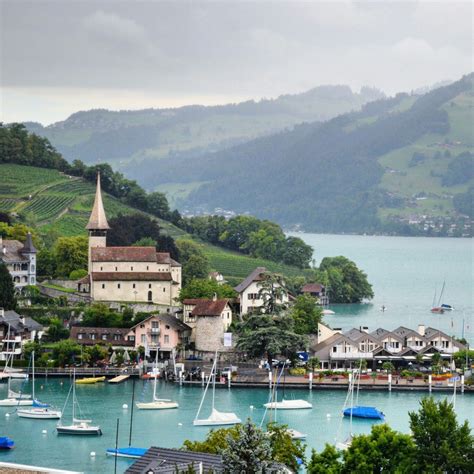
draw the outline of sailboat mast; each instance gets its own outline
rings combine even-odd
[[[212,411],[214,411],[215,401],[215,386],[216,380],[217,362],[217,357],[218,353],[216,350],[215,356],[215,360],[213,366],[213,383],[212,402]]]
[[[444,280],[442,287],[439,298],[438,302],[438,306],[440,306],[441,302],[445,287],[445,282]]]
[[[74,422],[75,417],[75,405],[76,401],[75,388],[75,369],[74,367],[73,374],[73,399],[72,408],[73,424],[75,421]]]
[[[131,446],[132,440],[133,419],[134,408],[135,388],[136,379],[134,378],[133,377],[132,393],[131,412],[130,426],[129,441],[129,447]]]
[[[35,351],[32,351],[32,394],[33,402],[35,399]]]

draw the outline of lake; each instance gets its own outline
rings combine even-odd
[[[473,239],[339,235],[290,233],[300,237],[314,248],[314,256],[317,266],[323,257],[343,255],[354,261],[368,276],[368,280],[373,286],[375,297],[369,304],[353,305],[332,305],[331,309],[337,313],[332,316],[327,316],[325,320],[331,327],[340,327],[345,330],[353,327],[368,326],[370,331],[382,327],[390,330],[402,325],[414,329],[420,324],[438,328],[457,337],[464,337],[474,346],[473,289]],[[430,312],[435,291],[439,297],[443,282],[446,282],[442,303],[451,304],[456,310],[442,314],[434,314]],[[384,313],[380,309],[383,304],[387,309]]]

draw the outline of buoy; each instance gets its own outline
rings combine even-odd
[[[62,380],[60,383],[61,387],[63,384]]]
[[[125,402],[122,406],[123,409],[128,409],[128,406]]]
[[[42,434],[47,434],[47,430],[43,429],[45,430],[42,430]]]
[[[96,456],[96,452],[92,451],[91,450],[90,455],[91,457],[95,457]]]
[[[43,389],[43,385],[41,385],[40,387],[41,391]]]
[[[178,423],[178,426],[182,426],[182,423]]]
[[[10,415],[11,414],[7,413],[6,412],[5,417],[10,417]]]
[[[329,413],[327,413],[326,417],[329,418],[331,418],[331,414]]]
[[[254,406],[252,405],[250,405],[250,409],[253,410],[254,408]]]

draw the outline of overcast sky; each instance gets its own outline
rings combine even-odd
[[[375,86],[390,94],[398,91],[409,90],[447,79],[456,79],[473,69],[472,2],[429,2],[403,1],[374,3],[343,1],[320,2],[228,1],[213,2],[108,1],[46,1],[0,0],[1,30],[1,121],[35,120],[45,124],[64,119],[73,112],[92,108],[129,109],[183,105],[192,103],[217,104],[303,91],[321,84],[347,84],[357,91],[362,85]]]

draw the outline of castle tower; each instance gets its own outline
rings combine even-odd
[[[107,230],[110,229],[106,217],[105,211],[103,205],[101,193],[100,173],[97,174],[97,183],[95,199],[92,211],[86,228],[89,232],[89,256],[88,261],[89,273],[92,273],[91,254],[91,249],[94,247],[106,247],[106,238]]]
[[[37,251],[34,245],[32,240],[32,236],[30,232],[28,232],[26,237],[26,241],[23,247],[19,252],[25,257],[28,258],[28,285],[36,285],[36,255]]]

